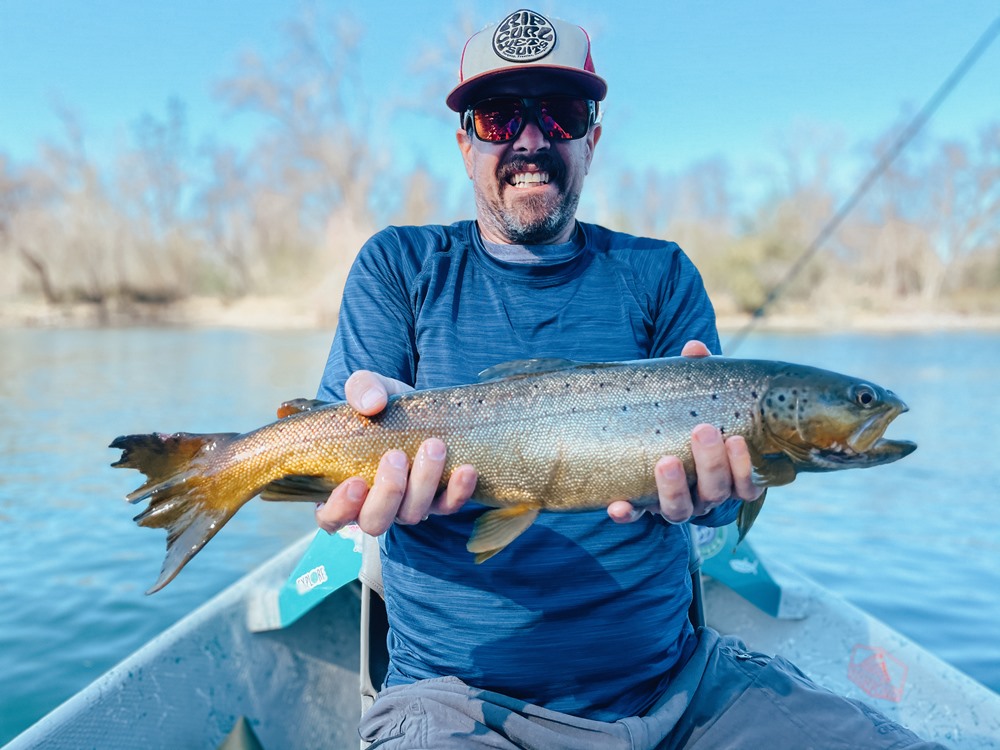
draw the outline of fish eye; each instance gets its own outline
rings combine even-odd
[[[852,395],[855,402],[860,406],[865,407],[869,407],[877,403],[878,399],[877,394],[873,388],[866,384],[861,384],[854,387]]]

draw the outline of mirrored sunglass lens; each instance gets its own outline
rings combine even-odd
[[[586,134],[589,126],[589,103],[586,99],[553,98],[541,100],[538,106],[541,121],[543,128],[551,138],[570,139],[580,138]]]
[[[507,141],[513,139],[519,130],[523,119],[522,111],[522,103],[518,100],[489,100],[476,106],[473,112],[474,125],[477,136],[483,140],[495,142]]]

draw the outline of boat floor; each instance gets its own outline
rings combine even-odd
[[[281,586],[311,541],[304,539],[176,624],[13,740],[4,750],[49,749],[216,748],[242,716],[246,718],[264,748],[352,748],[358,746],[359,688],[359,600],[357,584],[343,585],[287,628],[253,633],[247,626],[259,590]],[[767,615],[715,580],[706,581],[706,613],[709,623],[721,632],[739,634],[751,649],[785,655],[817,681],[834,691],[861,699],[923,735],[953,747],[973,750],[1000,747],[1000,697],[884,625],[808,580],[772,563],[768,565],[786,597],[784,619]]]

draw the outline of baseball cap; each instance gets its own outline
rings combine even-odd
[[[459,113],[479,98],[479,94],[498,79],[522,76],[535,80],[540,76],[550,77],[573,92],[598,101],[604,100],[607,89],[607,83],[596,74],[591,54],[590,38],[582,27],[555,18],[550,19],[535,11],[524,9],[513,12],[497,24],[488,26],[470,37],[464,48],[459,69],[459,84],[447,95],[446,104],[451,109]]]

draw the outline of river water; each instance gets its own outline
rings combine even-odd
[[[109,468],[119,453],[105,447],[118,434],[155,431],[245,431],[271,420],[280,401],[314,394],[330,341],[330,333],[227,330],[0,330],[0,630],[0,745],[168,626],[314,526],[310,507],[250,502],[168,588],[149,598],[142,593],[157,577],[164,552],[163,532],[138,528],[131,520],[136,510],[121,499],[137,485],[138,474]],[[915,440],[921,448],[903,462],[873,470],[807,476],[773,492],[750,537],[763,558],[780,558],[865,609],[993,689],[1000,691],[1000,519],[996,509],[1000,479],[1000,333],[945,333],[921,335],[758,335],[746,341],[738,354],[808,363],[869,378],[899,393],[912,408],[891,426],[889,436]]]

